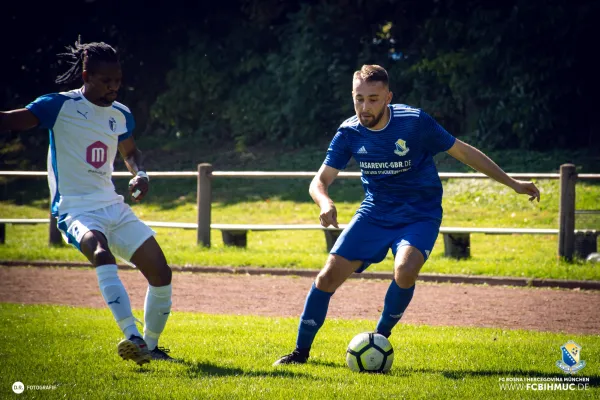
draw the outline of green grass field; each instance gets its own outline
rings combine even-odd
[[[290,350],[295,338],[297,319],[242,316],[222,316],[177,312],[172,315],[161,342],[182,363],[174,364],[156,362],[142,368],[119,360],[115,350],[120,334],[108,310],[55,306],[0,304],[1,398],[13,398],[12,383],[20,380],[26,386],[56,386],[55,390],[25,391],[28,398],[74,398],[101,399],[122,397],[157,399],[173,398],[230,399],[324,399],[343,398],[360,399],[421,398],[598,398],[600,394],[600,340],[598,336],[574,335],[493,329],[402,325],[391,339],[395,352],[394,364],[389,374],[379,375],[353,373],[345,365],[345,349],[353,335],[373,329],[373,321],[329,319],[319,334],[307,365],[277,368],[271,366],[273,361]],[[501,390],[502,378],[535,379],[566,378],[554,364],[561,358],[560,346],[573,339],[582,347],[581,357],[588,365],[575,376],[590,378],[589,390],[556,392],[509,389]]]
[[[285,368],[272,368],[272,361],[291,350],[295,339],[298,318],[277,318],[213,315],[174,312],[161,343],[183,362],[176,364],[155,363],[143,368],[121,361],[114,350],[121,335],[108,309],[0,304],[0,386],[0,398],[13,398],[11,383],[56,386],[51,390],[25,392],[24,396],[35,398],[122,398],[307,399],[352,398],[358,399],[423,398],[600,398],[600,336],[477,328],[441,327],[402,325],[391,338],[396,357],[391,372],[385,375],[355,374],[345,367],[345,347],[355,334],[373,329],[373,321],[329,319],[319,334],[308,365]],[[553,236],[498,236],[472,235],[471,259],[458,261],[444,258],[441,237],[422,272],[600,280],[600,269],[578,261],[567,263],[557,259],[557,238]],[[250,233],[248,249],[225,248],[218,231],[213,231],[211,249],[196,246],[194,231],[157,229],[158,238],[171,264],[305,268],[320,269],[327,255],[322,232],[278,232]],[[515,227],[558,227],[558,181],[537,181],[542,193],[542,202],[533,204],[490,180],[444,180],[444,226]],[[212,220],[216,223],[317,223],[318,210],[307,195],[308,179],[288,180],[214,180]],[[193,170],[196,162],[213,162],[217,170],[315,170],[322,160],[323,148],[286,153],[268,152],[261,154],[212,151],[204,154],[192,152],[163,158],[160,165],[148,164],[149,170]],[[195,179],[153,180],[148,200],[132,207],[140,218],[153,221],[196,222]],[[26,260],[86,261],[73,247],[47,247],[47,226],[7,226],[7,243],[0,246],[0,259]],[[582,346],[581,358],[589,364],[577,375],[590,378],[588,391],[532,391],[503,386],[508,378],[541,380],[566,377],[554,364],[561,358],[560,346],[572,339]],[[43,180],[7,181],[0,190],[0,218],[45,218],[48,214],[47,186]],[[585,153],[525,153],[518,151],[494,153],[493,158],[512,172],[550,172],[562,162],[585,160],[582,172],[597,172],[600,168],[595,156]],[[358,180],[338,180],[331,189],[342,223],[348,222],[363,196]],[[600,202],[600,184],[577,183],[577,209],[597,209]],[[467,170],[444,155],[439,163],[440,171],[463,171]],[[577,218],[576,228],[600,228],[599,218]],[[391,271],[392,261],[390,255],[385,261],[369,269],[373,271]],[[116,180],[117,191],[125,194],[126,180]]]
[[[600,279],[600,269],[579,261],[567,263],[557,259],[557,236],[516,236],[472,235],[471,259],[458,261],[443,257],[443,241],[441,235],[430,258],[422,272],[568,279]],[[228,248],[223,245],[219,231],[212,231],[212,248],[206,249],[196,246],[195,231],[157,229],[158,237],[170,263],[178,265],[251,266],[320,269],[327,256],[323,233],[306,231],[250,233],[248,237],[249,244],[247,249]],[[548,228],[557,227],[558,211],[558,182],[546,180],[537,182],[542,192],[542,202],[534,204],[491,180],[444,180],[444,226],[478,227],[525,227]],[[318,210],[306,194],[308,180],[288,180],[284,181],[216,179],[214,184],[213,223],[282,223],[297,224],[318,222]],[[152,191],[147,202],[132,207],[141,219],[155,221],[196,222],[195,181],[155,179],[152,183]],[[7,226],[7,243],[0,247],[0,259],[29,260],[85,261],[83,256],[70,247],[47,248],[47,226]],[[337,202],[340,222],[344,223],[350,220],[362,197],[362,191],[358,181],[339,180],[332,188],[331,195]],[[0,202],[0,218],[43,218],[47,216],[48,200],[44,199],[25,202],[10,200]],[[581,182],[577,184],[577,209],[596,209],[600,203],[600,185]],[[600,228],[600,216],[577,218],[576,228]],[[385,261],[371,267],[370,271],[392,271],[391,252]],[[34,190],[25,186],[22,192],[13,192],[15,200]],[[118,191],[124,193],[123,180],[117,180]],[[34,185],[43,186],[44,182],[38,182]]]

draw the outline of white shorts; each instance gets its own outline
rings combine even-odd
[[[96,210],[88,211],[72,216],[67,214],[58,218],[58,227],[62,234],[65,241],[80,250],[80,243],[84,235],[92,229],[103,233],[107,240],[112,253],[126,261],[130,261],[136,250],[149,238],[155,235],[154,231],[141,221],[137,217],[127,203],[118,203]]]

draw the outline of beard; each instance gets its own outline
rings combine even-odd
[[[108,105],[112,105],[115,100],[116,102],[116,94],[114,95],[106,95],[100,98],[100,101],[105,104]]]
[[[371,128],[377,125],[381,120],[384,115],[386,106],[384,107],[379,114],[369,120],[365,120],[359,113],[359,118],[361,125],[362,125],[367,128]]]
[[[102,97],[98,99],[97,102],[105,106],[109,106],[113,104],[114,100],[106,97]]]

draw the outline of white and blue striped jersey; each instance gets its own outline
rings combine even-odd
[[[347,119],[339,128],[328,149],[324,164],[336,169],[344,169],[352,156],[361,169],[361,178],[366,197],[357,212],[384,226],[391,226],[425,220],[433,220],[441,222],[442,214],[441,198],[443,189],[433,159],[434,154],[449,150],[456,140],[429,115],[419,109],[401,104],[388,105],[391,116],[387,125],[379,131],[371,130],[361,125],[357,116]]]
[[[115,102],[109,107],[100,107],[88,101],[82,93],[81,88],[73,91],[43,95],[26,106],[40,121],[40,126],[49,130],[50,139],[48,157],[48,179],[51,195],[51,208],[53,216],[74,215],[82,212],[96,210],[123,201],[123,196],[117,195],[112,181],[113,165],[119,142],[131,136],[135,123],[130,110],[121,103]]]

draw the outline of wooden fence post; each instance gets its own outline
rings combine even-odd
[[[470,233],[444,233],[443,235],[445,251],[445,257],[448,257],[457,259],[470,258]]]
[[[325,229],[324,231],[326,242],[327,252],[331,251],[335,243],[341,234],[343,230],[331,230]]]
[[[197,231],[197,244],[201,244],[206,247],[210,247],[211,243],[211,237],[210,237],[212,190],[211,184],[212,170],[213,172],[212,165],[207,163],[198,164],[197,191],[198,226]]]
[[[575,233],[574,235],[575,225],[575,188],[577,177],[576,168],[574,164],[564,164],[560,166],[560,190],[559,215],[558,256],[563,257],[567,260],[571,260],[573,256],[574,251]]]

